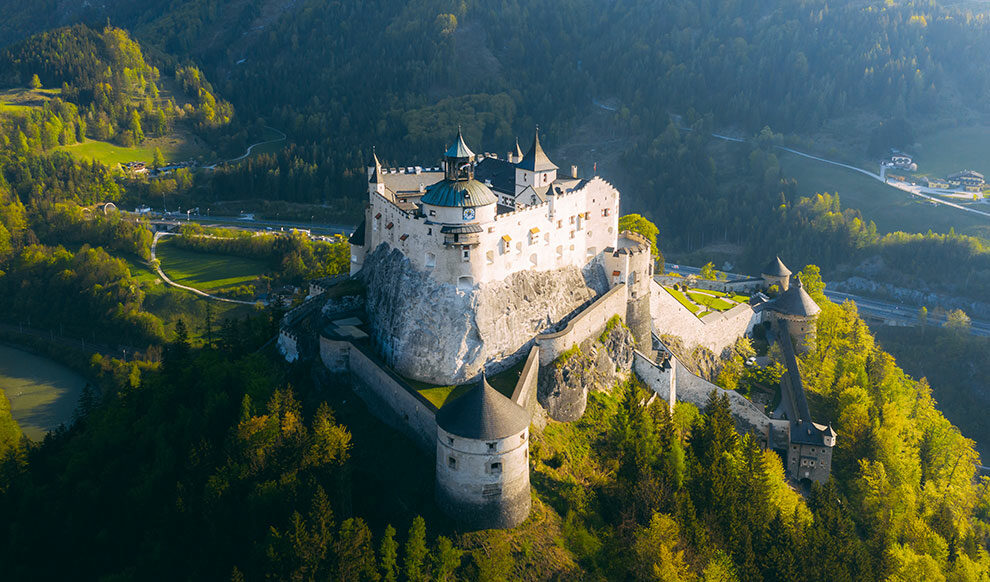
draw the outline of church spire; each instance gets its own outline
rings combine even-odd
[[[518,137],[516,137],[515,144],[514,159],[513,161],[517,163],[521,161],[523,157],[523,154],[520,147]]]

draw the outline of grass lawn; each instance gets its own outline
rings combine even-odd
[[[694,302],[704,306],[711,310],[720,311],[726,311],[736,305],[724,299],[701,292],[689,291],[686,295]]]
[[[686,297],[683,293],[670,287],[664,287],[664,289],[693,314],[697,315],[700,308]]]
[[[883,233],[901,230],[907,232],[927,232],[930,228],[933,232],[946,233],[953,227],[957,233],[974,235],[990,239],[990,219],[949,207],[932,205],[897,189],[887,186],[872,178],[844,168],[812,160],[784,152],[778,152],[780,163],[785,175],[797,179],[798,185],[797,192],[803,196],[811,196],[820,192],[838,193],[843,207],[859,209],[865,220],[875,222],[879,231]]]
[[[48,431],[56,429],[61,423],[70,424],[80,394],[86,383],[85,379],[66,367],[46,358],[16,349],[0,345],[0,391],[4,392],[10,403],[11,414],[25,435],[36,441],[40,441]]]
[[[986,174],[990,173],[990,126],[972,126],[968,127],[947,128],[925,136],[919,136],[918,141],[920,148],[914,152],[919,168],[918,173],[936,177],[943,177],[949,174],[966,169],[970,169]]]
[[[181,248],[167,239],[158,242],[157,256],[165,273],[175,282],[208,292],[221,290],[254,282],[260,275],[269,270],[264,262],[257,260],[228,255],[196,252]]]
[[[155,148],[159,148],[166,162],[187,160],[208,154],[206,146],[193,136],[183,131],[177,131],[170,135],[160,138],[146,139],[142,144],[130,147],[125,147],[107,142],[90,139],[82,143],[65,146],[60,146],[56,149],[68,152],[74,156],[89,160],[98,160],[107,165],[121,164],[133,161],[139,161],[151,164]]]
[[[35,107],[39,107],[43,105],[53,97],[61,93],[61,89],[46,89],[30,90],[26,88],[17,88],[0,91],[0,113],[23,113]]]
[[[406,379],[407,383],[415,389],[421,395],[429,401],[438,409],[448,402],[457,398],[465,393],[474,386],[475,382],[454,386],[438,386],[416,380]],[[493,376],[487,378],[488,383],[496,390],[507,397],[511,397],[525,364],[525,357],[516,364],[510,368]]]
[[[130,270],[132,276],[136,278],[142,285],[153,284],[161,280],[157,274],[146,261],[135,255],[123,254],[118,257],[126,261]]]

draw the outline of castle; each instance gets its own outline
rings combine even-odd
[[[790,273],[779,260],[767,268],[760,285],[784,290],[775,299],[740,305],[707,321],[688,312],[656,281],[649,240],[618,228],[619,192],[600,177],[578,178],[575,167],[564,177],[543,150],[537,131],[527,154],[518,147],[506,157],[471,152],[460,131],[438,167],[385,168],[374,152],[368,166],[368,199],[364,220],[351,237],[351,281],[363,287],[361,293],[339,292],[340,286],[324,283],[313,287],[322,299],[318,354],[329,372],[349,374],[355,391],[375,414],[435,456],[436,503],[465,528],[513,527],[529,514],[529,424],[580,419],[586,405],[588,386],[573,386],[552,372],[562,356],[579,348],[597,350],[597,365],[608,378],[633,374],[672,407],[675,399],[702,405],[712,389],[729,397],[739,429],[756,433],[769,446],[783,450],[797,443],[797,467],[807,467],[811,453],[834,442],[834,432],[825,433],[810,421],[802,386],[782,385],[789,407],[771,417],[738,393],[723,390],[687,370],[657,337],[663,332],[690,337],[695,332],[717,354],[756,325],[764,324],[803,350],[813,341],[816,307],[799,282],[789,287]],[[464,394],[434,405],[413,383],[463,386]],[[485,376],[523,365],[511,395],[492,388]],[[298,357],[300,334],[286,325],[278,342],[287,359]],[[622,355],[608,354],[593,345],[608,335],[618,319],[625,323],[616,342]],[[792,477],[820,479],[824,464],[818,460],[815,473],[788,469]],[[312,300],[285,317],[290,323],[301,319]],[[800,383],[795,359],[792,369]]]

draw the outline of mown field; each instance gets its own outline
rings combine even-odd
[[[192,135],[182,131],[178,131],[170,135],[160,138],[146,139],[142,144],[130,147],[125,147],[107,142],[90,139],[82,143],[65,146],[58,146],[58,150],[66,151],[72,155],[87,160],[97,160],[107,165],[121,164],[134,161],[144,162],[148,164],[152,162],[155,148],[159,148],[166,162],[183,161],[209,155],[209,149]]]
[[[33,107],[39,107],[61,92],[60,89],[43,89],[32,90],[25,88],[16,88],[0,91],[0,113],[20,113],[28,111]]]
[[[990,219],[949,207],[932,205],[897,189],[887,186],[876,180],[848,169],[812,160],[784,152],[779,152],[780,165],[786,176],[797,179],[799,195],[808,196],[823,192],[838,193],[843,207],[859,209],[864,219],[875,221],[880,232],[904,231],[909,232],[926,232],[930,229],[934,232],[946,233],[953,227],[957,233],[979,236],[990,239]]]
[[[159,242],[157,249],[157,256],[164,272],[175,282],[208,292],[213,292],[252,283],[261,275],[269,269],[263,261],[228,255],[195,252],[178,247],[174,242],[166,239]]]
[[[912,151],[919,166],[918,173],[935,177],[942,177],[961,170],[970,169],[985,174],[990,174],[990,126],[974,126],[943,129],[929,135],[919,137],[917,151]]]

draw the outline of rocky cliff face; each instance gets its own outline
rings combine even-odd
[[[588,269],[587,275],[572,267],[551,271],[515,273],[502,282],[487,283],[466,292],[453,285],[440,283],[430,278],[428,273],[414,269],[401,253],[382,244],[366,258],[360,276],[367,287],[366,304],[370,328],[375,342],[385,361],[402,374],[415,379],[438,384],[464,383],[478,374],[486,364],[496,361],[507,367],[521,357],[535,335],[553,326],[597,295],[590,285],[599,286],[602,279],[597,264]]]
[[[587,404],[588,392],[593,389],[608,390],[628,375],[633,363],[635,340],[631,331],[623,325],[617,325],[604,334],[602,338],[589,338],[574,351],[563,355],[557,360],[542,368],[540,372],[538,398],[550,417],[558,421],[576,421],[583,415]]]

